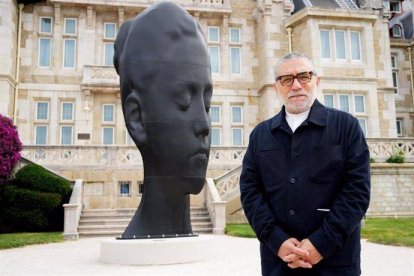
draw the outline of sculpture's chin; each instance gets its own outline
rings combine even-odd
[[[200,193],[204,186],[205,180],[205,175],[203,176],[196,176],[184,177],[184,181],[187,187],[186,188],[189,194],[196,194]]]

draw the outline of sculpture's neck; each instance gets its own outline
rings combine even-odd
[[[144,180],[144,186],[142,199],[139,208],[122,236],[126,238],[131,238],[135,235],[136,237],[141,236],[155,235],[159,236],[166,235],[187,235],[192,234],[190,215],[190,199],[189,195],[184,193],[182,189],[182,179],[178,177],[146,177]]]

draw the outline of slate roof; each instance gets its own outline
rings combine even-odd
[[[293,13],[294,13],[306,7],[319,7],[327,9],[343,9],[354,10],[358,10],[359,8],[357,1],[358,0],[293,0],[294,5],[294,9]]]

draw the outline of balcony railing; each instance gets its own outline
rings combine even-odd
[[[114,66],[99,66],[85,65],[83,71],[82,86],[86,87],[91,86],[89,87],[104,86],[119,86],[119,77],[116,72]]]
[[[22,156],[37,163],[47,166],[142,166],[142,161],[140,153],[135,146],[39,146],[31,145],[23,147]],[[369,138],[368,141],[371,157],[376,162],[383,162],[394,154],[403,154],[405,157],[405,162],[414,162],[414,139],[375,139]],[[233,168],[240,165],[247,147],[212,147],[210,153],[209,167],[214,168],[223,168],[221,167]]]

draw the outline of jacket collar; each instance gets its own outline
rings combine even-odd
[[[311,110],[307,119],[305,122],[310,122],[317,125],[322,126],[326,126],[327,115],[327,111],[324,105],[322,105],[316,98],[311,108]],[[271,125],[271,130],[278,128],[283,125],[284,122],[286,122],[285,115],[285,106],[283,106],[281,111],[276,115],[272,118]]]

